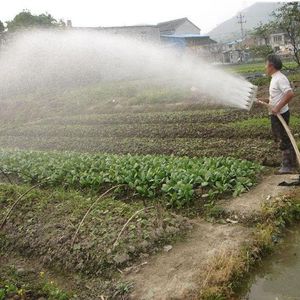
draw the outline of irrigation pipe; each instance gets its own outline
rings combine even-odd
[[[9,176],[8,177],[8,173],[7,175],[1,167],[0,166],[0,170],[4,177],[8,180],[10,184],[13,184]]]
[[[300,165],[300,153],[296,142],[293,136],[289,127],[286,122],[281,115],[282,114],[278,114],[276,115],[284,128],[291,142],[295,152],[297,158],[298,164],[298,168]],[[259,100],[257,102],[265,106],[269,109],[272,107],[267,103]]]
[[[146,207],[135,212],[127,221],[122,228],[118,235],[118,236],[113,245],[113,250],[117,244],[123,232],[132,219],[137,215],[143,211],[148,210],[146,209],[154,208],[154,206],[149,206],[151,207]]]
[[[13,204],[4,218],[4,219],[0,227],[0,231],[2,229],[5,224],[11,213],[14,208],[22,198],[35,188],[43,184],[43,182],[41,182],[33,186],[21,195],[18,198]]]
[[[72,249],[77,236],[79,231],[85,220],[88,215],[92,209],[98,202],[101,199],[110,192],[115,189],[123,185],[116,185],[118,186],[114,186],[106,191],[97,198],[96,201],[94,201],[87,211],[79,224],[75,233],[72,240],[71,245],[71,249]]]

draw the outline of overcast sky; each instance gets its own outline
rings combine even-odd
[[[39,14],[45,12],[51,13],[55,18],[64,20],[71,19],[74,26],[119,26],[128,25],[155,24],[160,22],[183,17],[187,17],[202,29],[202,34],[207,32],[223,21],[235,15],[242,9],[258,1],[248,0],[148,0],[6,0],[8,1],[0,0],[2,3],[0,13],[0,20],[4,21],[11,20],[16,14],[24,9],[29,9],[32,13]]]

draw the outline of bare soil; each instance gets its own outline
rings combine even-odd
[[[217,221],[228,222],[224,224],[211,223],[201,218],[196,218],[188,222],[192,222],[191,230],[183,240],[169,239],[164,249],[155,253],[146,250],[131,264],[121,264],[115,269],[122,277],[115,280],[113,275],[104,281],[98,276],[94,269],[101,260],[98,255],[91,255],[90,260],[85,260],[85,265],[89,266],[89,276],[81,276],[77,265],[82,258],[64,250],[68,244],[68,240],[61,244],[56,238],[61,235],[65,237],[67,233],[65,223],[74,212],[75,204],[79,205],[83,201],[73,201],[76,195],[71,195],[70,204],[60,209],[59,203],[66,204],[68,199],[65,194],[62,201],[60,194],[53,194],[46,191],[35,191],[31,198],[27,199],[13,214],[3,232],[11,245],[6,249],[18,251],[18,257],[14,258],[12,253],[8,252],[6,256],[0,257],[0,275],[4,266],[4,261],[8,265],[15,265],[17,269],[34,269],[37,274],[41,271],[41,267],[50,271],[49,278],[55,282],[60,287],[77,294],[77,299],[96,299],[97,295],[103,295],[104,299],[133,299],[140,300],[199,299],[199,288],[204,285],[207,269],[219,255],[238,253],[246,243],[251,243],[253,230],[252,224],[246,221],[251,220],[256,224],[263,212],[263,205],[276,200],[279,195],[288,193],[294,188],[288,187],[279,187],[278,182],[296,180],[298,175],[270,175],[264,177],[261,183],[247,193],[235,198],[224,200],[216,204],[226,211],[226,217]],[[83,247],[80,251],[85,254],[94,253],[84,241],[90,240],[94,236],[88,228],[96,229],[101,225],[98,218],[95,222],[90,221],[85,231],[79,236]],[[68,274],[65,281],[63,276],[55,271],[59,265]],[[12,190],[3,197],[2,204],[6,203],[11,196]],[[94,237],[97,242],[104,235],[100,231]],[[111,232],[113,229],[111,217],[108,221]],[[47,197],[45,201],[35,201],[39,199],[44,199],[44,193]],[[128,295],[126,291],[127,287],[132,292]],[[30,262],[35,259],[41,263]],[[22,256],[28,257],[23,261]],[[70,263],[69,268],[65,267]]]
[[[243,194],[240,196],[229,201],[225,200],[219,202],[219,205],[224,208],[226,212],[232,216],[236,221],[248,220],[254,217],[259,215],[264,204],[269,203],[275,200],[278,195],[286,193],[294,187],[280,186],[278,184],[284,181],[290,182],[298,180],[299,175],[271,175],[269,176],[265,176],[260,184],[259,184],[248,193]]]
[[[235,226],[227,224],[212,224],[200,219],[194,221],[195,229],[185,241],[176,245],[170,251],[154,256],[141,271],[135,274],[130,274],[126,279],[134,281],[134,291],[131,295],[131,299],[147,300],[154,299],[158,300],[169,299],[185,299],[189,294],[189,300],[192,294],[196,293],[199,286],[199,279],[205,265],[216,255],[222,251],[231,251],[238,250],[242,243],[246,240],[250,238],[251,229],[240,226]]]
[[[215,224],[209,223],[202,219],[194,219],[194,229],[186,239],[182,242],[175,244],[169,252],[158,254],[148,260],[146,264],[140,269],[125,276],[125,279],[134,282],[134,290],[129,297],[132,299],[147,300],[188,299],[199,299],[197,291],[205,279],[205,274],[203,274],[214,257],[221,253],[232,253],[241,249],[245,243],[251,241],[251,235],[253,227],[242,223],[238,220],[227,219],[228,224]],[[220,202],[230,215],[248,216],[246,218],[253,218],[261,213],[263,204],[267,201],[271,201],[281,194],[290,192],[294,188],[288,187],[279,187],[278,184],[282,181],[295,179],[296,175],[280,176],[272,175],[264,178],[259,185],[248,193],[237,198]]]

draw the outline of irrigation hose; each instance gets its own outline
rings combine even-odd
[[[282,114],[278,114],[276,115],[279,120],[284,128],[291,142],[295,152],[297,158],[298,166],[299,168],[300,166],[300,153],[296,142],[294,136],[293,136],[291,131],[289,127],[281,115]],[[263,105],[269,109],[272,107],[267,103],[263,101],[257,100],[256,102],[262,105]]]

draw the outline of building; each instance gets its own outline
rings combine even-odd
[[[160,33],[159,28],[155,25],[147,25],[125,26],[103,27],[72,27],[69,25],[68,27],[73,29],[74,30],[97,30],[97,31],[106,33],[114,35],[118,35],[133,38],[144,41],[156,42],[160,42]],[[69,21],[69,24],[71,24],[71,21]]]
[[[241,62],[243,61],[242,56],[242,52],[240,48],[240,44],[242,40],[233,40],[235,41],[228,42],[223,44],[222,49],[223,60],[221,61],[224,63],[236,63]]]
[[[107,33],[115,35],[121,35],[133,38],[144,41],[155,42],[159,42],[160,40],[160,33],[159,28],[155,25],[138,25],[134,26],[130,26],[110,27],[102,27],[98,28],[99,30],[104,32]]]
[[[280,48],[287,45],[288,43],[288,38],[286,34],[282,33],[272,33],[269,37],[269,43],[274,50],[276,51],[280,50]]]
[[[157,26],[159,29],[161,35],[172,35],[191,34],[195,34],[200,35],[201,31],[202,30],[198,27],[187,18],[180,18],[182,19],[178,19],[165,22],[158,23]]]
[[[216,44],[217,42],[213,40],[208,36],[202,36],[198,34],[173,34],[171,35],[161,35],[161,41],[167,45],[172,46],[179,48],[183,49],[181,50],[188,49],[191,53],[196,54],[200,54],[204,52],[202,51],[211,51],[212,49],[212,45]]]
[[[292,45],[287,34],[279,31],[277,32],[275,31],[269,35],[264,37],[252,36],[253,35],[248,36],[242,41],[241,46],[242,49],[251,51],[252,46],[253,47],[266,46],[270,46],[275,53],[283,57],[292,57],[294,54]],[[299,46],[300,48],[300,44],[299,42]]]
[[[165,45],[186,51],[196,55],[207,56],[208,52],[209,54],[213,53],[215,45],[218,43],[213,40],[208,36],[201,36],[201,29],[189,20],[186,18],[182,18],[178,19],[160,23],[157,24],[158,29],[159,28],[161,40]]]
[[[251,59],[251,48],[268,45],[272,48],[274,52],[280,55],[285,56],[289,56],[292,52],[292,48],[288,41],[287,35],[279,32],[280,33],[273,33],[268,36],[264,37],[260,37],[252,35],[249,35],[242,39],[229,42],[224,44],[223,49],[223,63],[237,63],[246,62]]]
[[[187,18],[178,19],[159,23],[156,25],[145,25],[127,26],[105,27],[72,27],[72,23],[69,19],[66,26],[69,28],[82,30],[96,30],[115,35],[119,35],[126,36],[144,41],[155,42],[159,43],[160,42],[167,47],[172,47],[198,55],[205,53],[215,53],[216,45],[217,43],[208,36],[202,36],[200,28],[193,23]]]

